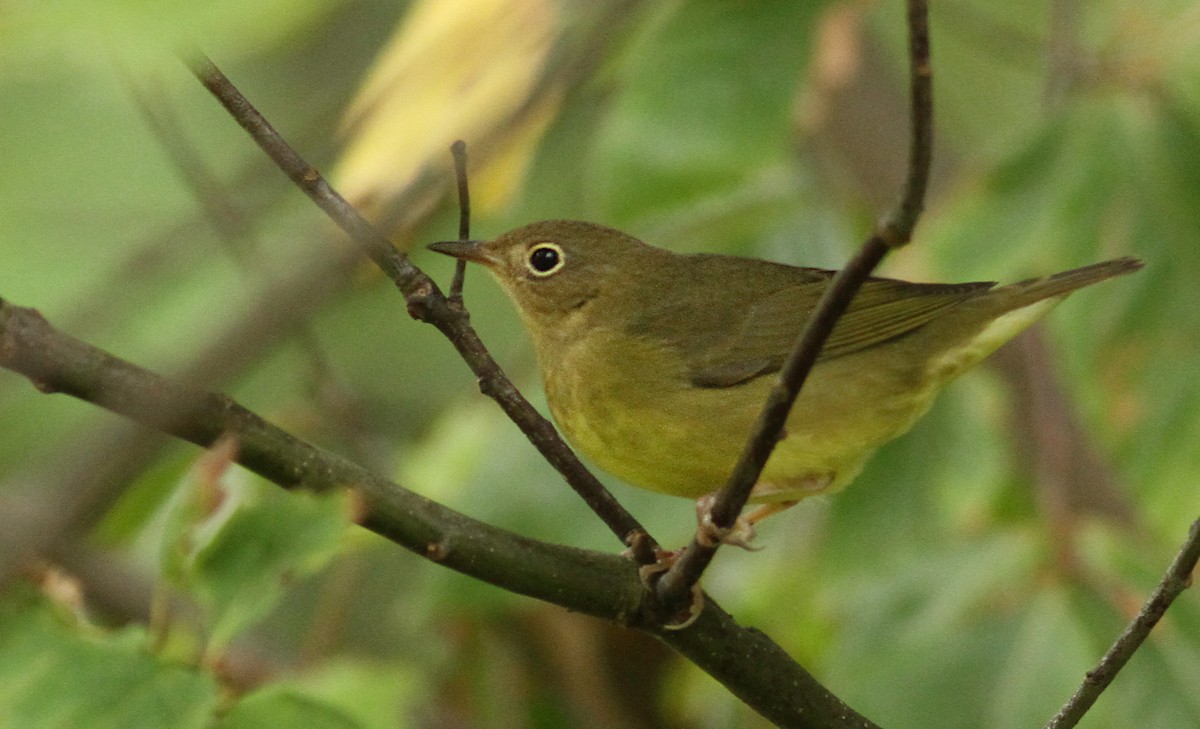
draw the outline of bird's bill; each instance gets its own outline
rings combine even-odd
[[[465,241],[440,241],[427,245],[428,249],[453,257],[486,265],[493,265],[500,262],[495,253],[486,247],[487,241],[473,240]]]

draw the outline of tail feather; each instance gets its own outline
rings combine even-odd
[[[1123,257],[1037,278],[1023,281],[992,290],[986,296],[1004,304],[1003,310],[1011,310],[1018,309],[1044,299],[1063,296],[1076,290],[1110,278],[1134,272],[1144,265],[1140,259],[1129,257]]]
[[[1137,271],[1143,264],[1138,258],[1124,257],[1083,267],[1040,278],[1032,279],[993,289],[962,306],[958,320],[947,319],[941,336],[953,337],[945,332],[956,330],[965,338],[930,361],[928,372],[933,381],[941,383],[972,367],[997,348],[1044,315],[1072,291],[1109,278]]]

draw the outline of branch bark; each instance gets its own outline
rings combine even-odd
[[[392,483],[335,454],[325,451],[280,430],[226,396],[180,385],[58,331],[35,311],[0,300],[0,366],[25,375],[39,390],[79,398],[206,448],[227,433],[238,438],[238,463],[287,489],[352,488],[364,505],[361,525],[425,558],[504,589],[649,632],[669,644],[777,726],[831,729],[869,729],[876,726],[845,705],[761,632],[741,627],[713,602],[687,630],[668,631],[638,577],[636,565],[622,557],[540,542],[479,522]]]
[[[0,514],[0,586],[26,558],[43,553],[56,544],[83,534],[109,509],[125,488],[160,452],[166,440],[161,433],[126,422],[104,422],[75,435],[71,453],[6,479],[9,492],[25,494],[24,515],[16,519]],[[218,387],[237,375],[269,349],[291,333],[344,287],[358,263],[351,250],[324,250],[294,274],[273,283],[239,316],[229,312],[230,323],[188,363],[173,373],[173,377],[194,387]]]

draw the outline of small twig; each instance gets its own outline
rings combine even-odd
[[[429,280],[378,231],[368,222],[339,194],[332,188],[318,171],[307,163],[207,57],[197,54],[187,59],[193,73],[277,166],[345,232],[364,249],[365,253],[399,286],[406,296],[414,293]]]
[[[1146,639],[1174,600],[1191,585],[1193,572],[1200,557],[1200,519],[1192,523],[1187,538],[1156,588],[1142,608],[1102,658],[1095,668],[1088,671],[1080,687],[1047,725],[1047,729],[1070,729],[1075,726]]]
[[[901,199],[896,208],[882,220],[854,258],[833,279],[799,337],[766,402],[742,455],[725,485],[718,493],[711,507],[712,524],[719,529],[733,526],[773,450],[789,413],[828,336],[858,290],[887,252],[908,242],[922,209],[932,152],[932,88],[926,0],[908,0],[909,49],[912,108],[908,174]],[[656,591],[666,605],[676,605],[688,598],[690,591],[714,556],[718,545],[710,546],[694,538],[683,555],[658,581]]]
[[[553,427],[519,392],[492,357],[472,327],[461,307],[452,306],[435,283],[399,251],[286,142],[269,123],[210,60],[198,54],[187,60],[192,72],[285,174],[328,215],[335,224],[349,235],[398,287],[405,297],[410,315],[434,326],[445,335],[477,377],[481,391],[494,399],[537,449],[624,544],[635,534],[647,532],[641,525],[586,468]]]
[[[467,155],[466,144],[464,140],[459,139],[452,144],[451,151],[454,162],[460,213],[459,228],[459,239],[465,241],[470,239],[470,227],[471,213],[467,169]],[[452,302],[461,302],[462,292],[466,269],[466,261],[460,258],[456,260],[454,277],[451,284],[449,297]]]
[[[876,233],[890,248],[898,248],[909,242],[923,209],[933,151],[933,112],[932,79],[927,0],[908,0],[910,95],[910,132],[908,173],[900,203],[876,229]]]

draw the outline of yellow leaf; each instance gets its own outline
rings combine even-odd
[[[376,214],[401,195],[426,168],[445,169],[449,181],[449,147],[455,139],[465,139],[472,154],[472,179],[479,181],[472,198],[477,210],[486,211],[503,204],[512,194],[523,175],[536,142],[557,111],[560,90],[541,83],[546,60],[561,30],[558,8],[552,0],[475,0],[469,3],[422,0],[413,6],[403,24],[384,50],[347,113],[343,127],[349,138],[335,175],[343,195],[369,214]]]

